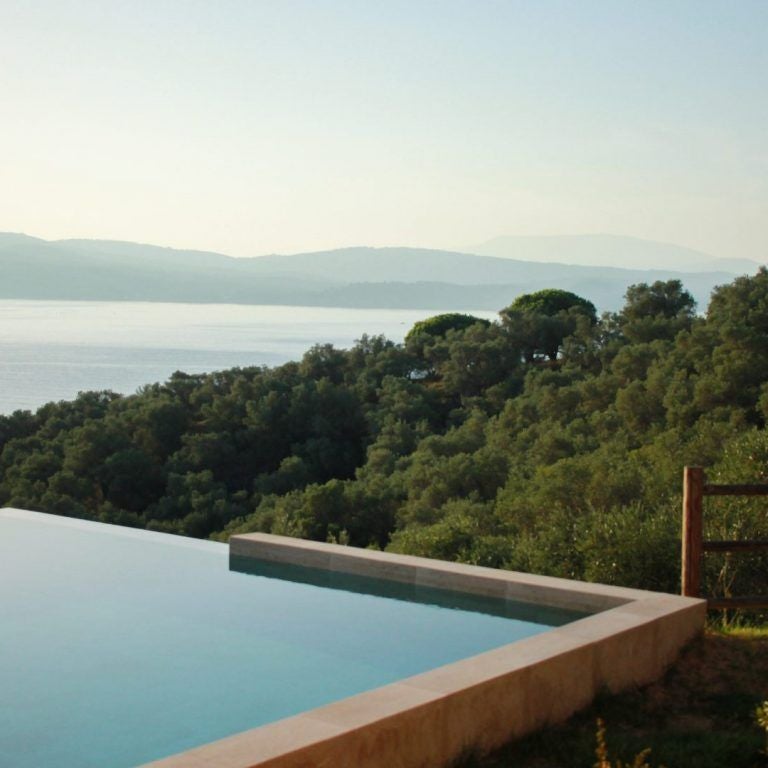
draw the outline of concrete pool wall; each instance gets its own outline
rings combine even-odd
[[[707,602],[691,598],[532,575],[262,534],[232,536],[229,555],[395,581],[419,587],[434,587],[519,602],[591,612],[589,616],[540,634],[457,662],[148,764],[147,768],[423,768],[446,765],[467,749],[489,750],[552,723],[561,721],[588,705],[599,691],[613,692],[654,681],[673,662],[682,647],[703,629]]]

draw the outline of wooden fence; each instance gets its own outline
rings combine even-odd
[[[708,496],[768,496],[768,485],[762,484],[706,484],[703,469],[699,467],[685,467],[683,477],[682,569],[682,594],[685,596],[700,597],[702,561],[705,552],[733,552],[740,553],[761,550],[768,550],[768,540],[715,541],[703,539],[703,497]],[[715,599],[709,599],[708,604],[709,608],[768,608],[768,595]]]

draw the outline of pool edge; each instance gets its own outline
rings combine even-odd
[[[560,722],[589,704],[600,690],[616,691],[654,681],[672,663],[684,645],[703,630],[707,602],[673,595],[559,579],[263,534],[244,534],[230,539],[230,555],[330,570],[557,607],[571,607],[596,613],[538,635],[293,716],[145,764],[142,768],[377,768],[419,768],[447,764],[469,747],[487,751],[550,723]]]

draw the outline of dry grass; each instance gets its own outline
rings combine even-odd
[[[671,768],[768,768],[768,756],[763,752],[766,735],[755,719],[756,708],[768,698],[768,629],[710,631],[688,647],[662,680],[645,688],[598,700],[589,710],[574,717],[566,723],[510,745],[494,755],[465,760],[465,768],[592,768],[596,763],[596,720],[601,717],[607,728],[605,742],[612,758],[632,765],[633,758],[647,748],[651,750],[646,759],[650,765]]]

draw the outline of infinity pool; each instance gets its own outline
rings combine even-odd
[[[16,510],[1,510],[0,519],[0,763],[17,768],[129,768],[540,633],[585,614],[520,606],[439,590],[419,589],[417,603],[405,586],[352,577],[337,580],[331,589],[309,569],[232,560],[227,545]]]

